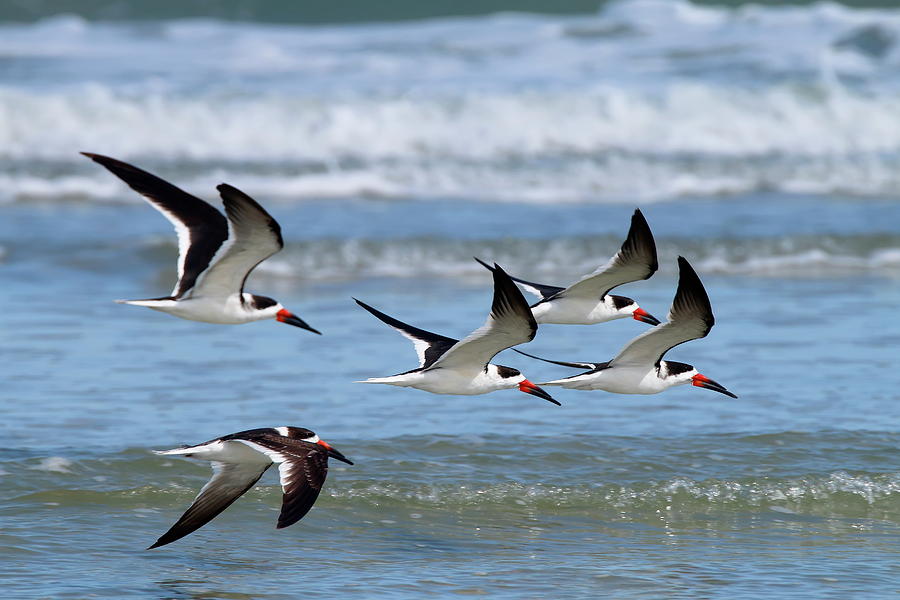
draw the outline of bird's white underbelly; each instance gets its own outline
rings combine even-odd
[[[671,385],[664,380],[660,379],[655,368],[648,370],[644,369],[615,368],[601,370],[597,372],[564,380],[558,384],[570,389],[595,390],[603,390],[609,392],[623,394],[652,394],[659,393]]]
[[[532,308],[533,316],[538,323],[566,324],[595,324],[626,316],[613,312],[602,302],[598,299],[583,299],[564,297],[559,299],[538,304]]]
[[[258,463],[262,464],[271,462],[269,457],[241,441],[227,440],[229,441],[217,441],[204,445],[166,451],[165,454],[176,455],[183,455],[189,458],[230,463]]]
[[[480,377],[468,377],[446,372],[439,369],[427,373],[432,373],[434,377],[424,377],[422,382],[417,387],[429,392],[439,394],[468,395],[478,395],[502,389],[495,383],[484,380]]]
[[[181,318],[209,323],[222,324],[241,324],[269,317],[256,312],[248,311],[240,301],[237,295],[226,298],[193,297],[156,306],[149,304],[144,304],[152,309],[168,313]]]
[[[437,394],[462,395],[478,395],[515,386],[502,386],[482,372],[474,375],[463,373],[450,369],[438,369],[421,371],[390,377],[369,379],[370,383],[383,383],[406,387],[410,387]]]

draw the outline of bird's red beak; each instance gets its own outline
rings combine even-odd
[[[321,332],[311,327],[304,321],[286,309],[281,309],[276,314],[276,319],[281,322],[302,328],[317,334],[321,335]]]
[[[640,308],[636,308],[633,313],[633,318],[636,320],[655,326],[660,324],[660,321],[654,317],[646,311]]]
[[[561,407],[561,404],[550,396],[546,391],[526,379],[519,383],[519,390],[525,393],[531,394],[544,399]]]
[[[699,373],[692,377],[692,385],[712,390],[724,394],[733,398],[738,398],[736,395],[729,391],[722,385]]]
[[[346,458],[343,454],[336,450],[329,444],[323,440],[319,439],[316,443],[326,449],[328,456],[332,457],[348,464],[353,465],[353,462]]]

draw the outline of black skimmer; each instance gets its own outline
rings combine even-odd
[[[566,288],[535,283],[511,277],[529,292],[542,298],[530,307],[538,324],[593,324],[626,317],[656,326],[661,322],[643,309],[631,298],[609,294],[612,289],[625,283],[648,279],[658,268],[656,248],[652,233],[640,210],[635,210],[627,237],[620,249],[607,263]],[[490,265],[476,258],[479,263],[491,270]]]
[[[705,337],[709,333],[715,322],[708,296],[698,276],[686,259],[679,257],[679,283],[666,323],[643,333],[630,341],[612,361],[600,363],[554,361],[517,351],[533,358],[564,366],[590,370],[577,375],[540,384],[583,390],[601,389],[609,392],[625,394],[654,394],[674,386],[688,383],[724,394],[733,398],[738,397],[718,383],[701,374],[691,365],[662,359],[663,355],[673,347],[688,341]]]
[[[412,341],[419,358],[419,368],[393,376],[368,379],[360,383],[380,383],[415,388],[438,394],[475,395],[517,387],[521,391],[544,399],[559,405],[549,394],[528,380],[517,369],[489,363],[497,353],[512,346],[530,341],[534,338],[538,326],[522,294],[507,274],[498,265],[493,266],[494,293],[491,310],[485,324],[461,341],[426,331],[399,321],[356,299],[359,305]]]
[[[102,155],[82,153],[106,168],[140,194],[175,226],[179,244],[178,279],[170,296],[151,299],[116,301],[122,303],[143,306],[190,320],[221,324],[238,324],[270,318],[314,332],[320,333],[272,298],[243,292],[244,285],[249,274],[257,265],[284,247],[280,226],[257,202],[239,190],[227,184],[217,186],[223,201],[226,216],[210,204],[137,167]]]
[[[155,452],[160,455],[177,455],[211,462],[213,476],[203,487],[191,505],[174,525],[148,549],[156,548],[177,540],[193,532],[213,519],[253,486],[272,464],[278,463],[283,497],[277,528],[290,526],[306,515],[315,502],[327,475],[329,456],[351,465],[353,463],[310,430],[296,427],[275,427],[254,429],[231,434],[196,445]]]

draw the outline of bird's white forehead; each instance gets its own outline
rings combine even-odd
[[[302,440],[304,441],[312,443],[317,443],[320,439],[318,435],[314,434],[310,437]]]

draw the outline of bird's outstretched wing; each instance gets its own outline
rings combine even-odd
[[[658,270],[657,252],[654,238],[647,222],[640,210],[636,209],[632,217],[631,224],[627,237],[620,249],[607,263],[560,292],[560,296],[572,297],[601,298],[618,285],[649,278]]]
[[[328,457],[324,450],[311,450],[304,456],[291,455],[290,459],[282,462],[279,466],[283,496],[282,506],[277,525],[278,529],[292,525],[306,515],[316,501],[326,477]]]
[[[679,344],[706,336],[714,325],[715,321],[708,296],[702,283],[694,270],[685,258],[679,256],[679,281],[675,296],[666,323],[649,330],[630,341],[610,363],[614,365],[634,364],[639,365],[658,364],[666,352]]]
[[[194,294],[212,297],[226,297],[232,294],[242,292],[246,280],[250,272],[260,263],[282,249],[284,245],[279,224],[253,199],[236,188],[226,184],[221,184],[217,187],[222,198],[228,220],[229,240],[215,256],[210,267],[199,277]]]
[[[328,468],[328,454],[326,449],[316,444],[294,440],[278,435],[270,435],[262,434],[251,440],[241,439],[237,440],[263,453],[271,460],[279,465],[280,482],[283,490],[282,506],[276,528],[283,528],[294,524],[307,514],[315,502],[326,479]]]
[[[425,368],[429,367],[448,350],[456,344],[458,340],[430,332],[404,323],[354,298],[355,302],[380,320],[393,328],[413,343],[419,359],[419,368]]]
[[[477,372],[484,369],[486,364],[499,352],[512,346],[530,341],[534,338],[537,330],[537,324],[525,299],[513,281],[496,263],[493,268],[494,292],[491,310],[484,325],[447,350],[430,368],[452,368],[465,372]]]
[[[177,540],[193,532],[207,523],[223,511],[256,483],[271,463],[227,463],[216,461],[211,461],[213,476],[201,490],[191,505],[174,525],[148,549],[156,548]]]
[[[81,153],[107,169],[140,194],[174,226],[178,238],[179,254],[177,265],[178,279],[171,293],[173,299],[181,298],[194,287],[198,277],[210,266],[214,257],[229,237],[228,223],[222,213],[211,205],[152,174],[127,163],[106,156],[90,153]]]

